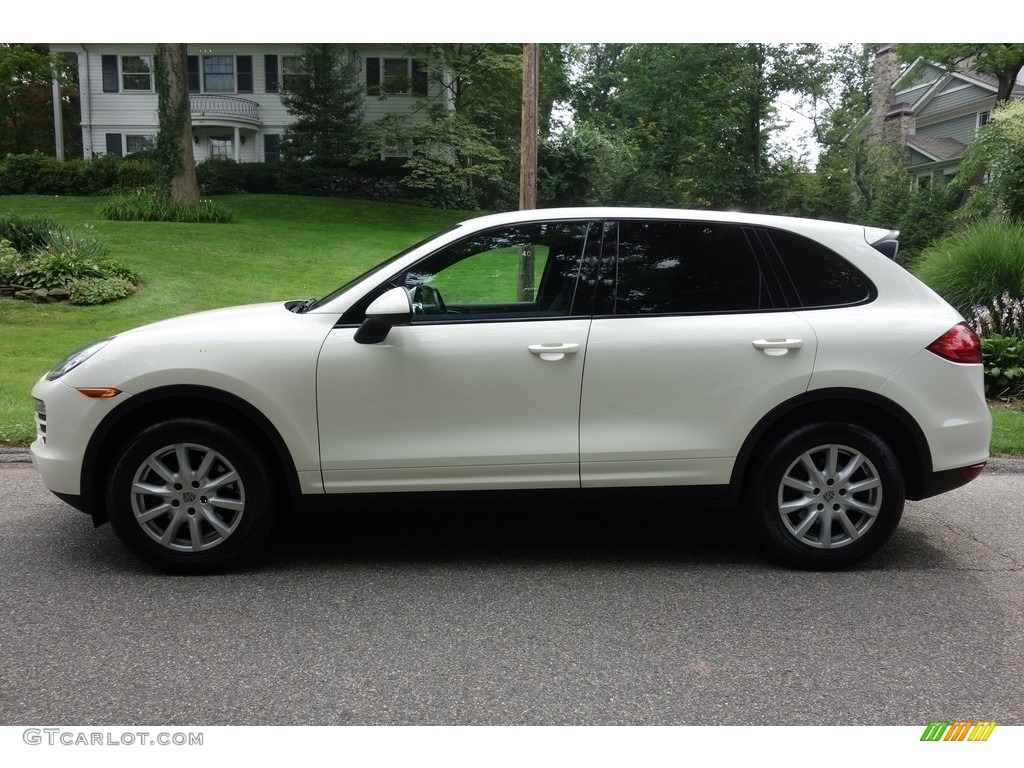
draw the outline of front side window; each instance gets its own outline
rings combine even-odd
[[[234,67],[234,56],[203,56],[203,62],[204,92],[211,93],[231,93],[235,92]]]
[[[500,319],[568,316],[573,309],[577,282],[590,228],[589,222],[548,222],[512,226],[477,234],[450,246],[419,263],[405,275],[401,283],[409,290],[418,321]]]
[[[611,311],[617,315],[732,312],[753,311],[772,307],[760,265],[743,229],[739,226],[718,223],[638,220],[621,222],[610,231],[607,246],[615,256],[615,286]]]
[[[148,92],[153,90],[152,70],[152,56],[121,56],[122,86],[123,91],[144,91]]]

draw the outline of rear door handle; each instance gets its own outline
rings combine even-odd
[[[757,349],[764,351],[768,356],[779,356],[787,354],[789,350],[802,348],[803,343],[803,339],[794,339],[787,338],[783,339],[761,339],[752,341],[752,345]]]
[[[531,354],[538,356],[543,360],[550,361],[560,360],[567,354],[574,354],[578,352],[580,345],[575,343],[544,343],[527,346]]]

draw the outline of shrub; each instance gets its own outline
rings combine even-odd
[[[1024,223],[1006,220],[985,220],[946,237],[924,252],[916,269],[916,275],[967,317],[971,316],[974,306],[984,304],[1006,292],[1012,297],[1024,297]]]
[[[1007,291],[1002,295],[989,301],[988,303],[974,306],[968,319],[976,332],[983,337],[990,336],[1013,336],[1024,339],[1024,299],[1013,298]]]
[[[130,194],[113,197],[102,205],[99,212],[104,219],[122,221],[151,221],[205,223],[225,223],[232,220],[232,215],[229,209],[211,200],[201,200],[194,204],[178,203],[165,196],[148,189],[141,188]]]
[[[982,338],[982,347],[986,394],[991,397],[1001,399],[1014,399],[1024,396],[1024,339],[1017,337],[996,335]]]
[[[134,154],[117,165],[116,172],[116,189],[129,191],[142,187],[153,186],[158,180],[158,170],[152,159],[138,158]],[[110,185],[104,189],[111,190]]]
[[[13,215],[0,216],[0,239],[7,240],[16,251],[27,254],[34,250],[44,247],[48,241],[49,233],[59,228],[56,221],[50,218],[41,216],[25,216]]]
[[[86,277],[71,282],[69,286],[69,299],[73,304],[84,305],[94,305],[112,302],[127,297],[136,291],[138,286],[126,279],[115,277],[102,278]]]
[[[196,165],[197,179],[204,195],[228,194],[244,191],[244,182],[241,164],[226,158],[212,158]]]
[[[10,241],[0,238],[0,284],[10,284],[36,289],[40,288],[49,289],[62,288],[68,290],[70,302],[77,304],[97,304],[123,298],[138,289],[142,282],[140,277],[128,267],[107,257],[107,247],[90,235],[54,225],[43,234],[31,227],[11,227],[17,232],[31,231],[34,236],[42,237],[44,242],[23,251],[17,250]],[[13,216],[4,221],[19,223]]]

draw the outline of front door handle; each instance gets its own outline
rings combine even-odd
[[[531,354],[538,356],[543,360],[550,361],[562,360],[566,354],[574,354],[578,352],[579,348],[579,344],[573,343],[544,343],[527,346]]]
[[[785,338],[783,339],[761,339],[752,341],[752,345],[766,354],[770,356],[779,356],[787,354],[789,350],[802,348],[803,343],[803,339],[795,339]]]

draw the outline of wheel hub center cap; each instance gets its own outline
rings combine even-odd
[[[197,497],[195,493],[191,491],[187,491],[182,494],[182,500],[186,503],[191,503],[195,501]]]
[[[823,497],[825,501],[833,501],[836,496],[835,490],[829,490],[824,493]]]

